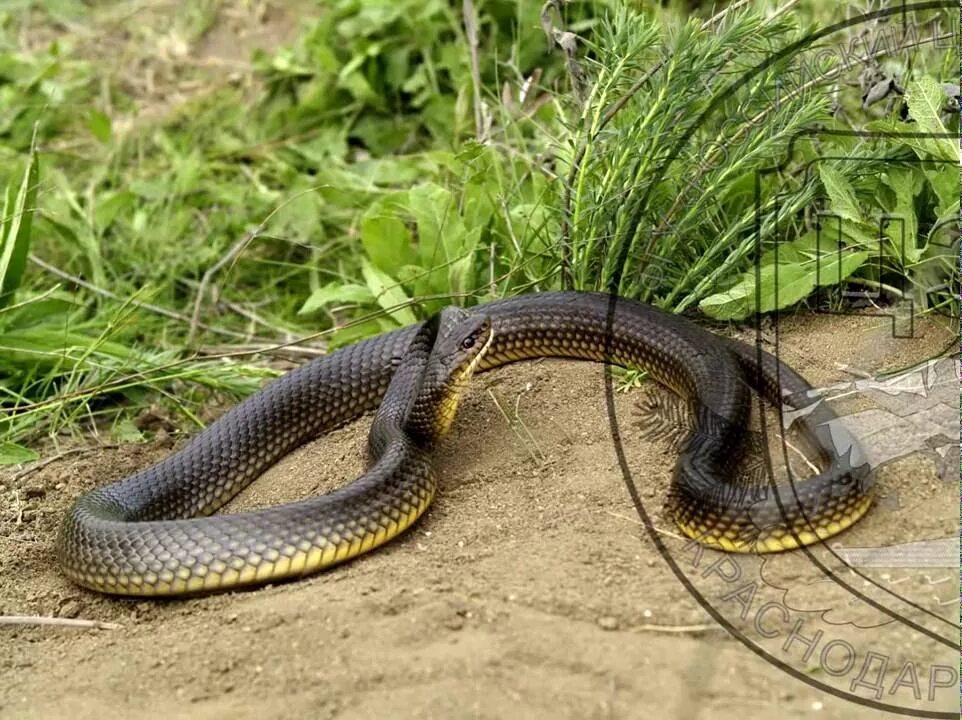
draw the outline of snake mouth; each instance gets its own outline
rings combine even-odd
[[[488,320],[487,333],[487,337],[482,346],[475,355],[459,373],[458,382],[463,383],[468,381],[477,369],[481,361],[491,346],[495,336],[493,325]]]
[[[484,339],[481,346],[472,350],[472,355],[467,362],[462,364],[450,374],[440,401],[436,406],[435,433],[439,437],[447,433],[454,420],[464,387],[478,367],[482,359],[492,344],[495,334],[490,320],[486,320],[480,334]]]

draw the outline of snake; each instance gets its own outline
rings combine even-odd
[[[303,577],[371,551],[403,533],[425,512],[437,492],[438,481],[429,452],[451,426],[463,389],[471,374],[534,358],[558,357],[640,369],[684,403],[693,425],[680,446],[664,508],[684,534],[707,546],[729,552],[775,552],[817,542],[845,530],[867,512],[872,500],[869,468],[858,442],[802,376],[762,348],[716,334],[685,318],[638,301],[598,292],[557,291],[519,295],[464,308],[449,307],[431,318],[336,349],[278,377],[222,415],[180,449],[158,463],[80,496],[63,519],[56,545],[56,556],[65,575],[77,584],[103,593],[133,596],[178,596],[255,586]],[[306,442],[373,411],[366,470],[359,478],[327,493],[294,502],[242,512],[213,514],[278,460]],[[789,414],[818,457],[819,472],[787,484],[756,487],[749,493],[732,478],[744,456],[753,391]]]

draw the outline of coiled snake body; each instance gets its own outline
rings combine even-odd
[[[437,483],[424,451],[451,423],[461,385],[471,374],[519,360],[548,356],[583,359],[642,368],[686,401],[696,428],[681,446],[668,503],[669,511],[686,535],[728,551],[775,551],[813,542],[841,531],[863,515],[871,504],[866,465],[857,444],[826,405],[806,396],[810,384],[777,359],[752,347],[714,335],[689,322],[641,303],[594,293],[561,292],[520,296],[464,310],[449,309],[439,318],[358,342],[288,373],[226,413],[182,449],[160,463],[79,498],[64,520],[56,552],[66,574],[79,584],[104,592],[127,595],[178,595],[252,585],[305,575],[357,556],[397,536],[422,514],[434,496]],[[369,442],[369,469],[355,482],[319,497],[255,511],[207,517],[278,460],[299,445],[378,407]],[[773,403],[787,402],[802,417],[802,430],[816,449],[824,469],[785,490],[747,494],[728,481],[740,455],[750,408],[749,382]]]

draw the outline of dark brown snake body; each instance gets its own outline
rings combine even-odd
[[[424,448],[450,424],[460,385],[475,367],[480,372],[529,357],[566,357],[641,368],[687,401],[696,428],[681,447],[667,506],[685,534],[726,551],[773,551],[793,548],[837,533],[865,514],[871,501],[865,461],[857,444],[826,405],[806,395],[811,387],[802,377],[765,352],[759,369],[756,348],[714,335],[683,319],[638,302],[592,293],[561,292],[529,295],[493,302],[461,312],[463,322],[433,330],[421,323],[356,343],[286,374],[226,413],[181,450],[156,465],[81,497],[64,520],[57,556],[66,574],[78,583],[108,593],[131,595],[176,595],[259,584],[305,575],[361,554],[397,536],[422,514],[435,495],[436,481]],[[357,481],[319,497],[255,511],[207,517],[268,468],[299,445],[379,407],[371,437],[371,466]],[[748,380],[773,404],[786,402],[802,415],[801,429],[816,449],[824,469],[812,477],[796,481],[787,491],[746,494],[727,481],[740,454],[750,409]],[[483,318],[490,333],[466,365],[450,364],[453,379],[421,374],[438,351],[430,345],[438,335],[449,343]],[[412,416],[421,421],[420,442],[411,442]]]

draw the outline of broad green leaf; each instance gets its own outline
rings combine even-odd
[[[379,185],[402,186],[412,185],[438,174],[440,164],[448,161],[448,154],[434,152],[403,156],[374,157],[354,162],[349,169],[352,174],[368,183]],[[406,203],[406,191],[403,195]]]
[[[859,221],[854,221],[834,216],[820,216],[819,221],[819,228],[808,232],[795,242],[799,242],[811,234],[811,252],[823,254],[836,251],[839,247],[878,252],[879,248],[879,241],[877,225]],[[781,263],[782,258],[780,253],[779,259]]]
[[[111,193],[105,193],[96,200],[96,206],[94,212],[94,221],[98,231],[102,233],[111,225],[116,217],[132,207],[136,198],[131,192],[124,190]]]
[[[758,311],[763,313],[791,306],[808,296],[816,287],[836,284],[850,275],[872,255],[867,252],[844,252],[839,260],[839,253],[823,254],[808,261],[793,263],[768,264],[760,269],[761,290],[756,309],[756,277],[754,272],[743,275],[741,280],[728,290],[710,296],[702,300],[699,305],[703,312],[716,319],[725,320],[743,319]]]
[[[778,243],[777,254],[774,248],[766,250],[763,254],[761,264],[765,266],[777,262],[781,264],[810,263],[814,264],[818,257],[822,257],[822,270],[827,259],[837,253],[838,245],[839,225],[836,220],[833,224],[824,221],[821,230],[812,229],[793,241]],[[879,251],[879,242],[876,231],[873,236],[864,230],[862,225],[845,221],[841,221],[841,236],[843,251],[862,250],[877,255]]]
[[[915,195],[924,187],[924,178],[920,172],[913,168],[893,168],[883,175],[883,180],[895,192],[896,202],[891,213],[894,217],[890,220],[886,236],[890,242],[893,255],[901,261],[911,264],[917,262],[923,251],[918,246],[918,221],[915,209]]]
[[[866,123],[866,129],[876,132],[887,133],[894,136],[886,139],[891,142],[896,143],[913,150],[918,158],[925,160],[940,159],[945,161],[950,166],[958,163],[958,156],[946,158],[954,151],[940,145],[946,140],[952,145],[951,139],[942,139],[926,137],[912,137],[908,133],[919,132],[915,125],[908,125],[888,118],[884,118]]]
[[[409,229],[402,219],[394,215],[389,214],[378,204],[370,208],[362,218],[360,232],[362,245],[368,257],[375,266],[388,273],[396,273],[399,266],[416,263],[416,256]]]
[[[486,185],[479,183],[471,183],[465,186],[463,197],[463,222],[466,227],[472,230],[475,228],[482,229],[487,226],[491,220],[494,210],[489,192],[496,192],[495,188],[489,189]],[[490,178],[496,183],[496,178]]]
[[[878,254],[880,245],[878,223],[857,222],[842,220],[840,229],[845,247],[853,249],[869,250]],[[822,237],[822,252],[827,252],[829,248],[825,244],[825,237]]]
[[[395,274],[399,282],[406,287],[415,287],[424,274],[424,270],[420,266],[409,264],[398,267]]]
[[[320,197],[315,188],[292,188],[271,216],[266,227],[266,232],[280,236],[293,238],[303,242],[319,234],[319,219],[323,217],[323,209]]]
[[[939,206],[936,210],[936,216],[941,220],[946,219],[951,214],[956,216],[959,212],[959,180],[958,171],[954,164],[947,164],[924,168],[924,173],[939,202]]]
[[[400,146],[408,142],[413,134],[420,132],[421,117],[413,115],[395,115],[391,117],[385,117],[380,113],[369,112],[362,114],[351,127],[351,137],[362,142],[368,151],[376,155],[381,155],[393,152]],[[379,109],[376,103],[368,103]]]
[[[817,235],[816,230],[811,230],[795,240],[788,242],[779,242],[776,247],[765,250],[762,256],[761,263],[763,267],[777,262],[783,264],[800,263],[815,258],[818,252]]]
[[[119,442],[142,442],[144,438],[142,433],[130,419],[123,418],[114,423],[111,429],[111,435],[113,439]]]
[[[474,290],[472,279],[475,258],[474,256],[478,241],[481,235],[482,227],[474,227],[464,234],[463,243],[461,250],[463,257],[453,263],[450,268],[449,276],[451,293],[461,294]]]
[[[510,222],[510,234],[514,236],[525,240],[532,252],[536,253],[549,250],[547,241],[556,237],[559,231],[557,217],[545,203],[522,203],[511,207],[506,222]]]
[[[413,188],[409,194],[411,211],[417,220],[419,240],[426,237],[431,255],[422,254],[422,260],[426,267],[429,260],[439,261],[452,260],[463,254],[467,231],[463,219],[459,213],[456,201],[450,191],[433,184],[427,184]]]
[[[111,140],[112,132],[111,120],[106,114],[93,108],[88,118],[88,127],[97,140],[103,143],[107,143]]]
[[[464,260],[471,255],[478,236],[469,237],[451,192],[432,183],[426,183],[413,188],[409,193],[409,207],[417,222],[420,265],[427,271],[414,286],[417,295],[443,294],[461,291],[461,281],[466,275]],[[436,303],[428,303],[427,308],[434,310]]]
[[[362,257],[361,262],[362,275],[377,303],[390,314],[392,318],[402,325],[414,324],[417,320],[410,306],[410,299],[397,282],[392,277],[373,266],[370,261]]]
[[[408,192],[409,209],[417,224],[417,243],[421,266],[427,269],[436,267],[444,263],[447,259],[441,233],[446,230],[443,222],[453,212],[454,204],[452,194],[444,188],[432,183],[417,185]]]
[[[304,315],[312,313],[331,303],[347,303],[366,304],[374,302],[374,297],[369,287],[356,284],[332,282],[314,291],[307,299],[298,311],[298,315]]]
[[[204,164],[199,151],[195,149],[188,154],[175,156],[173,163],[173,187],[168,190],[180,195],[199,191],[198,182],[202,174]]]
[[[312,132],[311,136],[296,144],[291,145],[290,149],[298,154],[308,163],[316,166],[329,163],[333,160],[342,160],[347,152],[347,129],[341,125],[327,126],[322,125]]]
[[[929,75],[906,83],[905,98],[911,117],[917,121],[917,131],[934,134],[946,134],[947,130],[941,120],[941,111],[946,99],[941,84]],[[927,152],[937,158],[959,163],[959,144],[954,139],[946,137],[940,138],[923,138],[921,143]]]
[[[404,14],[412,10],[417,6],[383,0],[367,0],[367,2],[359,3],[357,10],[339,21],[337,27],[337,35],[344,38],[354,38],[360,36],[370,36],[386,29],[396,20]]]
[[[360,72],[355,71],[346,74],[342,74],[338,81],[337,86],[349,92],[356,100],[369,103],[376,106],[382,104],[382,100]]]
[[[917,122],[919,130],[930,133],[945,133],[945,128],[940,118],[941,109],[945,102],[945,95],[939,83],[929,75],[908,81],[905,90],[905,98],[911,117]]]
[[[861,215],[854,191],[844,176],[838,170],[824,163],[819,165],[819,173],[822,184],[830,199],[830,209],[843,218],[855,221],[861,221]]]
[[[15,291],[19,288],[25,268],[31,240],[32,221],[36,203],[39,174],[39,165],[36,150],[36,133],[31,145],[29,157],[21,179],[19,191],[14,194],[12,183],[7,189],[6,197],[0,217],[0,308],[7,306],[13,301]]]
[[[67,223],[62,222],[45,208],[45,212],[35,219],[41,227],[41,232],[48,230],[52,230],[68,243],[73,244],[79,243],[77,231],[73,226],[75,222],[72,217],[67,217]]]
[[[0,445],[0,465],[20,464],[37,460],[40,456],[37,452],[21,445],[11,442],[2,442]]]

